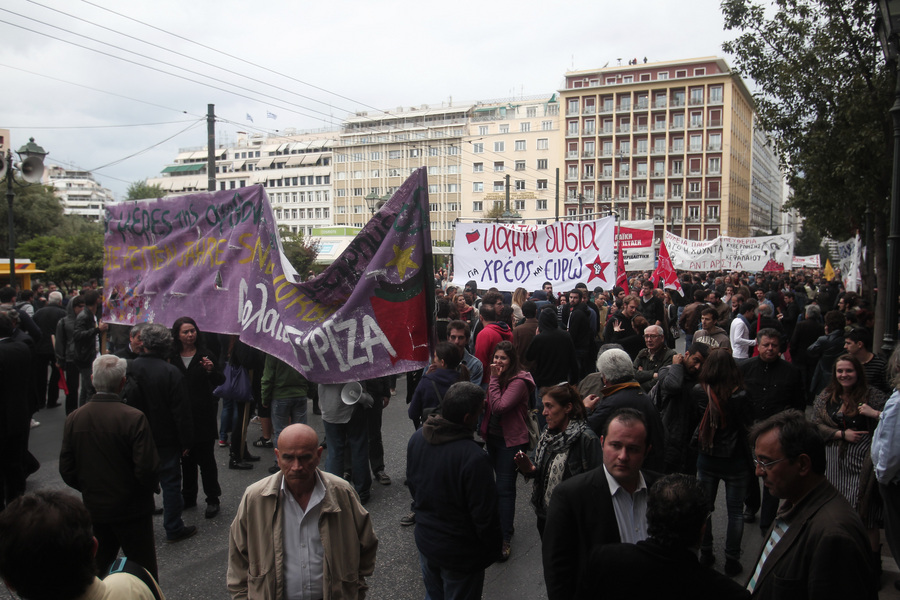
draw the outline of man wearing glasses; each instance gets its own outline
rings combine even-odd
[[[635,378],[640,384],[646,394],[657,384],[658,372],[662,367],[672,364],[673,357],[678,353],[674,350],[666,347],[662,327],[658,325],[649,325],[644,332],[644,339],[646,347],[639,352],[633,363],[635,374]]]
[[[761,550],[756,567],[747,586],[753,598],[787,597],[876,599],[877,592],[867,533],[860,518],[845,499],[825,478],[826,457],[824,443],[816,428],[797,410],[788,410],[777,414],[754,426],[750,434],[750,441],[754,448],[756,473],[773,496],[783,500]]]

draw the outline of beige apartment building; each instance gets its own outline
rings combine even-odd
[[[710,57],[686,60],[637,64],[565,73],[565,88],[560,91],[563,119],[566,215],[617,212],[622,219],[654,219],[657,239],[662,237],[663,228],[689,239],[711,239],[720,235],[749,236],[751,163],[753,142],[753,111],[751,95],[743,81],[731,72],[723,58]]]
[[[271,135],[239,133],[235,142],[221,144],[216,149],[216,190],[233,190],[260,183],[265,187],[278,225],[307,236],[311,235],[313,228],[332,226],[332,149],[337,132],[326,132]],[[160,185],[168,194],[177,195],[206,191],[208,186],[206,147],[180,149],[174,162],[163,169],[159,177],[147,179],[148,185]]]

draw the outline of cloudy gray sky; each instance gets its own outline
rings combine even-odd
[[[651,61],[722,55],[721,43],[727,38],[718,0],[624,2],[608,0],[494,2],[490,0],[443,2],[357,1],[335,0],[330,2],[205,0],[130,0],[5,0],[0,10],[0,85],[3,89],[0,128],[10,129],[14,149],[32,137],[51,153],[47,161],[93,171],[97,179],[121,198],[130,182],[153,176],[173,160],[179,148],[204,146],[206,104],[216,104],[218,140],[233,139],[235,131],[335,128],[347,112],[545,94],[560,89],[566,70],[594,68],[646,57]]]

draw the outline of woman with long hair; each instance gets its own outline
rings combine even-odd
[[[709,507],[714,507],[720,480],[725,482],[727,519],[724,572],[733,577],[742,571],[740,560],[744,522],[743,508],[748,478],[752,462],[747,433],[752,417],[741,373],[729,350],[719,348],[711,350],[699,375],[698,406],[704,412],[696,433],[699,452],[697,464],[698,479],[708,493]],[[714,563],[712,521],[709,517],[701,544],[700,562],[708,566]]]
[[[455,305],[459,313],[459,319],[465,321],[470,321],[474,310],[472,306],[468,305],[463,294],[458,294],[454,297]]]
[[[495,348],[491,365],[486,405],[480,431],[494,469],[497,482],[500,518],[503,537],[501,561],[507,560],[510,555],[514,524],[516,493],[516,467],[514,458],[518,452],[528,450],[529,437],[526,420],[535,385],[531,374],[522,369],[514,345],[508,341],[500,341]]]
[[[439,409],[442,400],[450,386],[459,381],[469,381],[470,375],[466,365],[462,362],[463,352],[459,347],[449,341],[442,341],[436,345],[432,363],[417,385],[408,409],[408,415],[417,430],[423,424],[429,414]]]
[[[524,303],[528,298],[528,293],[525,288],[519,287],[513,293],[511,301],[511,306],[513,313],[514,323],[518,323],[524,320],[524,315],[521,308]]]
[[[527,478],[533,479],[532,503],[537,517],[537,528],[542,538],[546,520],[547,510],[553,491],[558,484],[573,476],[590,470],[602,464],[603,456],[599,438],[587,424],[585,418],[585,409],[581,396],[574,386],[564,382],[542,390],[542,411],[547,423],[535,448],[534,464],[523,451],[519,451],[514,458],[518,470]]]
[[[224,375],[217,369],[213,355],[202,345],[200,329],[191,317],[180,317],[172,326],[174,352],[169,361],[183,374],[186,393],[191,406],[194,436],[194,444],[182,458],[182,493],[185,508],[196,506],[198,493],[198,467],[207,503],[205,518],[213,518],[219,511],[219,499],[221,492],[217,476],[217,468],[214,452],[215,444],[218,434],[216,421],[218,402],[212,391],[225,380]]]
[[[886,401],[886,395],[876,388],[868,386],[863,367],[853,355],[845,354],[836,359],[832,369],[830,382],[814,401],[812,420],[817,426],[826,444],[826,478],[847,500],[859,513],[868,530],[873,553],[878,552],[880,562],[879,530],[883,525],[883,509],[874,479],[874,471],[870,453],[872,436]]]

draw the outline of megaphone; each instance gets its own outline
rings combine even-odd
[[[25,159],[20,165],[20,169],[24,180],[29,183],[37,183],[41,181],[44,171],[43,161],[37,157],[33,156]]]
[[[342,387],[341,392],[341,399],[346,405],[351,406],[359,402],[366,408],[371,408],[374,403],[374,398],[369,394],[364,391],[362,385],[358,382],[349,382]]]

